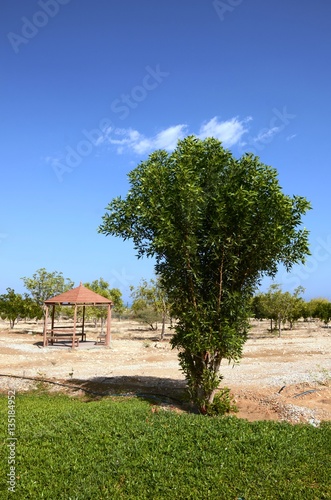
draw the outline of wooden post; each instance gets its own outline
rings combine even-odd
[[[85,317],[85,307],[87,306],[83,305],[83,311],[82,326],[82,336],[81,340],[83,341],[84,335]]]
[[[72,348],[76,347],[75,346],[76,329],[77,315],[77,304],[75,304],[74,313],[74,327],[73,331]]]
[[[45,305],[45,309],[44,326],[43,342],[43,346],[44,348],[47,344],[47,331],[48,313],[48,307],[49,306]]]
[[[54,303],[52,309],[51,326],[51,337],[55,336],[54,335],[54,327],[55,311],[55,305]]]
[[[110,346],[111,336],[111,304],[108,304],[107,323],[106,330],[106,334],[105,345],[109,347]]]

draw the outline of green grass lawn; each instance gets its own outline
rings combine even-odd
[[[15,464],[16,484],[15,493],[8,491],[7,475],[9,471],[8,458],[7,397],[0,397],[1,419],[0,498],[65,500],[82,499],[181,499],[221,499],[228,500],[279,499],[290,500],[331,499],[331,424],[326,423],[317,428],[307,425],[292,425],[284,423],[266,422],[251,423],[234,417],[212,418],[191,414],[178,414],[162,410],[153,413],[151,403],[135,398],[107,398],[90,401],[58,395],[32,393],[16,395]]]

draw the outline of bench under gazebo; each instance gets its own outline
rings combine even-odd
[[[110,346],[111,330],[111,311],[113,304],[111,300],[100,295],[85,287],[80,282],[79,286],[49,299],[44,302],[45,306],[45,317],[44,322],[43,345],[44,347],[62,340],[71,341],[73,348],[79,346],[79,340],[83,341],[86,340],[86,335],[84,330],[85,326],[85,306],[107,307],[106,335],[99,335],[98,339],[103,342],[106,346]],[[74,307],[73,325],[68,327],[55,326],[55,310],[56,306],[70,306]],[[83,307],[82,321],[82,325],[77,325],[77,311],[78,307]]]

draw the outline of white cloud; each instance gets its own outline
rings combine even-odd
[[[277,134],[281,128],[282,127],[271,127],[273,128],[266,129],[262,129],[256,137],[253,138],[254,142],[270,142],[275,134]]]
[[[103,136],[99,143],[105,143],[110,144],[116,146],[116,150],[118,154],[122,154],[125,150],[129,149],[134,149],[134,145],[138,142],[141,141],[143,136],[137,131],[133,129],[116,128],[112,127],[109,127],[103,130]]]
[[[215,117],[210,120],[202,125],[199,132],[198,136],[202,139],[209,137],[214,137],[222,142],[225,147],[230,147],[239,142],[244,134],[248,132],[246,125],[253,118],[249,117],[245,119],[240,121],[237,117],[232,118],[226,121],[219,121],[217,117]]]
[[[153,144],[152,140],[147,138],[141,137],[140,139],[131,145],[131,146],[135,153],[139,154],[143,154],[153,149]]]
[[[172,150],[176,147],[178,140],[183,139],[186,134],[187,126],[183,124],[170,127],[162,131],[155,136],[154,142],[156,147],[168,150]]]
[[[100,148],[111,147],[119,154],[128,153],[132,152],[137,155],[143,155],[148,154],[157,149],[163,149],[167,151],[171,151],[175,149],[179,140],[190,134],[202,139],[209,137],[214,137],[222,142],[225,147],[230,147],[241,142],[241,138],[248,132],[247,124],[252,118],[250,117],[240,120],[236,117],[221,122],[216,116],[201,125],[198,133],[190,132],[187,124],[181,124],[173,125],[162,130],[152,136],[146,136],[135,129],[115,127],[113,125],[109,125],[95,129],[82,131],[82,138],[75,144],[67,144],[64,153],[49,155],[43,158],[46,163],[51,165],[55,171],[66,172],[74,168],[87,156],[93,152],[96,156],[100,153]]]

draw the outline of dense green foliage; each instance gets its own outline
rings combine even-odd
[[[331,302],[326,299],[322,298],[315,298],[317,299],[312,299],[308,305],[308,310],[311,317],[320,319],[322,321],[326,324],[328,324],[331,320]]]
[[[273,327],[278,329],[280,335],[282,326],[288,322],[291,330],[296,321],[302,318],[306,320],[318,319],[327,325],[331,320],[331,302],[325,298],[314,298],[307,302],[300,296],[304,291],[303,287],[299,287],[292,293],[288,292],[282,292],[280,285],[272,284],[266,293],[259,293],[252,297],[250,305],[251,312],[251,316],[257,319],[271,319],[271,331]]]
[[[99,229],[101,233],[132,239],[139,256],[154,256],[156,260],[155,270],[171,304],[171,315],[177,319],[172,344],[179,349],[180,364],[185,374],[191,396],[202,412],[211,404],[220,381],[219,370],[222,359],[239,360],[248,331],[248,302],[263,275],[275,276],[279,262],[289,271],[294,264],[302,262],[308,251],[307,231],[301,228],[302,217],[310,207],[306,199],[299,196],[289,197],[282,192],[275,169],[260,162],[259,158],[247,153],[238,160],[215,139],[209,138],[203,141],[191,136],[179,142],[176,150],[169,154],[165,151],[156,151],[129,173],[130,189],[125,199],[118,197],[111,201]]]
[[[272,329],[272,322],[274,321],[275,328],[278,328],[279,336],[281,335],[282,326],[288,321],[291,329],[292,329],[294,322],[301,318],[306,316],[306,304],[300,295],[304,292],[303,287],[298,287],[292,295],[290,292],[282,292],[281,286],[277,284],[272,284],[266,293],[260,293],[253,297],[251,304],[252,312],[254,317],[260,319],[271,319],[271,331]]]
[[[78,500],[129,499],[228,500],[242,498],[253,500],[261,499],[276,500],[325,500],[331,497],[330,453],[331,424],[322,424],[320,428],[304,425],[293,426],[285,423],[263,422],[249,423],[233,417],[207,419],[200,415],[171,413],[161,410],[152,412],[153,407],[145,401],[134,399],[106,399],[99,401],[83,401],[63,396],[35,395],[21,394],[16,399],[16,492],[6,495],[7,454],[6,440],[7,432],[7,397],[0,397],[1,416],[0,423],[2,443],[0,461],[0,498]]]

